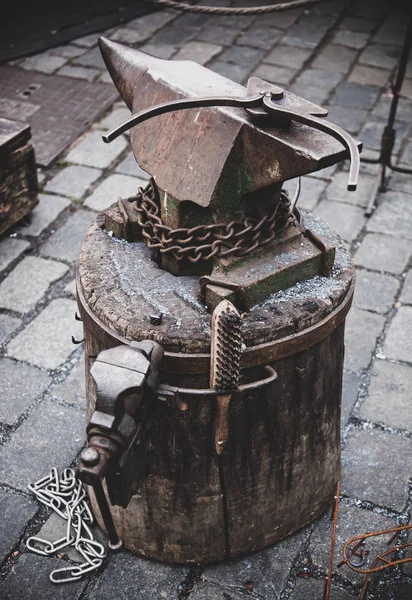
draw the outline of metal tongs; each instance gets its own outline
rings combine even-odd
[[[271,85],[272,89],[242,98],[232,97],[211,97],[179,100],[162,103],[138,112],[125,121],[102,136],[104,142],[109,143],[133,127],[153,117],[179,110],[195,108],[219,106],[238,107],[246,109],[260,109],[258,115],[265,114],[298,122],[328,134],[340,142],[348,150],[350,157],[350,166],[347,187],[348,191],[356,191],[360,164],[359,150],[357,143],[348,133],[338,126],[322,119],[310,112],[302,112],[292,109],[280,104],[284,99],[284,91]],[[324,110],[325,116],[328,111]]]

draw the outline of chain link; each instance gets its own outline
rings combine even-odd
[[[183,2],[172,0],[150,0],[155,4],[185,12],[225,15],[254,15],[265,14],[284,11],[314,5],[327,0],[293,0],[287,2],[264,6],[248,7],[222,7],[198,5],[191,5]]]
[[[120,203],[132,202],[133,210],[136,214],[142,237],[149,248],[157,250],[162,254],[169,254],[178,261],[185,259],[196,264],[199,260],[207,261],[214,257],[244,256],[274,241],[276,236],[291,223],[295,222],[295,218],[290,209],[291,204],[286,192],[282,190],[278,203],[267,213],[258,218],[254,217],[247,217],[242,221],[232,221],[227,224],[221,224],[199,225],[192,228],[183,228],[173,229],[163,224],[160,214],[160,203],[155,186],[151,180],[145,189],[140,188],[135,196],[120,201]]]
[[[26,547],[33,552],[45,556],[53,554],[69,546],[73,546],[86,561],[77,566],[71,566],[55,570],[50,573],[50,580],[54,583],[61,583],[79,580],[84,575],[100,567],[106,555],[106,551],[103,545],[95,540],[90,527],[93,523],[93,518],[82,482],[78,480],[73,469],[66,468],[59,478],[56,468],[52,468],[49,475],[44,477],[35,483],[28,486],[29,490],[36,496],[38,501],[52,509],[60,516],[67,521],[66,535],[54,542],[35,536],[29,537],[26,542]]]

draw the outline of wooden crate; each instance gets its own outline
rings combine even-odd
[[[33,209],[38,203],[38,186],[34,150],[29,141],[31,137],[30,126],[22,123],[0,117],[0,235],[7,230]]]

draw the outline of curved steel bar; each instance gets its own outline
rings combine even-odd
[[[349,152],[350,156],[350,167],[348,179],[347,189],[351,191],[356,190],[360,164],[359,150],[356,142],[349,134],[338,126],[322,119],[311,115],[293,111],[273,103],[273,97],[266,94],[263,100],[264,106],[268,113],[283,115],[290,119],[315,128],[330,135],[342,143]]]
[[[277,379],[278,375],[276,371],[269,365],[264,365],[263,369],[268,373],[268,377],[246,384],[241,385],[230,393],[234,394],[237,393],[242,393],[247,391],[259,389],[268,385]],[[175,393],[178,395],[207,396],[217,396],[222,393],[213,388],[188,388],[168,386],[167,385],[162,387],[162,383],[159,387],[159,392],[166,388],[174,389]]]
[[[218,106],[222,106],[246,108],[251,108],[261,106],[264,95],[264,93],[250,97],[241,98],[231,97],[215,97],[188,99],[179,100],[166,102],[143,110],[136,113],[120,125],[114,128],[102,136],[104,142],[109,143],[133,127],[153,117],[179,110]]]

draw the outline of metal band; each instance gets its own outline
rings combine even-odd
[[[344,300],[331,314],[314,325],[301,332],[273,341],[246,348],[242,355],[241,369],[246,369],[266,365],[273,362],[301,352],[313,346],[326,338],[344,321],[352,303],[354,288],[353,282]],[[98,318],[92,312],[88,306],[81,290],[81,284],[77,274],[77,299],[80,313],[86,329],[94,337],[102,342],[107,348],[117,344],[129,345],[133,340],[129,340],[110,329]],[[192,354],[188,353],[175,353],[165,351],[162,367],[162,372],[191,375],[210,373],[210,353],[205,353]]]
[[[176,395],[177,396],[187,395],[194,396],[211,396],[215,397],[222,394],[218,390],[211,388],[189,388],[179,387],[162,384],[160,384],[158,388],[158,395],[162,395],[165,391]],[[233,394],[242,393],[259,389],[268,385],[277,379],[278,375],[276,371],[269,365],[265,365],[263,368],[269,376],[246,384],[241,385],[236,389],[231,392]]]

